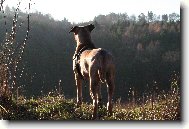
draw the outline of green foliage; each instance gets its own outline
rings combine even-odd
[[[65,96],[59,95],[51,91],[48,95],[34,99],[35,98],[27,99],[22,96],[16,99],[3,96],[0,96],[0,119],[11,120],[92,120],[93,106],[89,103],[82,103],[81,107],[77,107],[75,99],[65,99]],[[114,104],[113,111],[113,115],[111,116],[107,115],[106,105],[99,106],[98,111],[98,120],[181,120],[181,101],[179,85],[178,80],[178,75],[174,74],[171,80],[171,90],[166,93],[162,92],[161,94],[157,94],[154,92],[149,95],[151,96],[143,96],[143,98],[136,98],[134,91],[132,90],[133,100],[128,103],[121,103],[121,98],[117,100]],[[142,103],[135,101],[135,99],[139,99]]]
[[[155,80],[158,84],[159,92],[163,90],[168,91],[169,87],[164,86],[170,84],[171,75],[175,72],[180,76],[181,70],[181,48],[180,25],[180,17],[176,14],[164,14],[161,21],[153,12],[149,11],[148,16],[145,16],[143,12],[138,16],[129,16],[125,13],[121,14],[109,13],[111,14],[96,16],[93,21],[82,23],[78,23],[78,25],[85,25],[90,23],[94,23],[96,27],[92,33],[92,38],[96,46],[97,47],[101,47],[111,52],[115,58],[116,66],[116,88],[114,101],[115,100],[120,97],[127,102],[129,97],[127,95],[130,87],[134,87],[137,91],[138,96],[141,96],[144,91],[152,89],[152,85]],[[42,94],[46,94],[50,91],[57,89],[58,86],[67,98],[75,97],[76,94],[74,78],[72,68],[72,58],[75,48],[74,36],[68,33],[71,27],[75,25],[70,23],[66,18],[61,21],[54,20],[51,16],[37,12],[35,13],[31,13],[30,22],[30,36],[28,40],[28,43],[25,48],[22,60],[18,66],[16,76],[16,85],[20,88],[19,92],[28,97],[35,96],[39,96]],[[1,17],[0,22],[0,41],[4,41],[5,34],[5,30],[11,30],[13,11],[7,7],[9,13],[5,14],[0,14]],[[17,42],[23,41],[23,35],[25,35],[25,29],[27,25],[24,21],[17,34]],[[18,24],[19,24],[26,19],[27,14],[19,11]],[[61,80],[61,84],[59,84],[59,80]],[[88,95],[87,99],[90,99]]]
[[[5,98],[1,98],[0,118],[7,120],[92,120],[93,106],[87,103],[83,103],[81,107],[77,108],[75,100],[71,99],[66,99],[62,96],[58,96],[50,94],[49,95],[35,99],[34,98],[28,99],[21,98],[17,101],[11,99]],[[98,119],[101,120],[181,120],[180,107],[180,96],[179,92],[175,92],[175,89],[166,94],[157,95],[159,96],[156,98],[152,101],[152,99],[148,99],[143,103],[139,105],[136,103],[132,103],[122,104],[118,102],[114,104],[113,112],[113,116],[108,116],[106,108],[104,105],[98,109]],[[6,109],[2,109],[3,106]]]

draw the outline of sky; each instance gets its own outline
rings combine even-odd
[[[174,12],[180,14],[180,0],[31,0],[32,5],[31,7],[31,11],[36,11],[40,12],[44,14],[50,14],[54,19],[59,20],[63,20],[65,16],[65,18],[71,22],[86,22],[94,19],[94,17],[100,15],[100,14],[104,15],[108,14],[112,12],[117,13],[126,13],[130,16],[133,15],[137,16],[143,12],[146,16],[148,12],[148,11],[152,11],[155,14],[160,15],[165,14],[169,14]],[[26,11],[27,11],[26,6],[28,9],[28,4],[27,4],[30,0],[5,0],[5,4],[9,5],[11,7],[17,7],[18,1],[21,1],[21,7],[20,5],[21,10]]]

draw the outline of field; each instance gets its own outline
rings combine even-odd
[[[72,69],[72,57],[74,52],[75,44],[74,38],[69,33],[72,26],[79,25],[83,25],[94,24],[96,28],[91,34],[97,47],[106,49],[114,54],[116,66],[116,90],[113,101],[113,115],[108,117],[105,102],[98,108],[98,120],[156,120],[182,120],[181,111],[181,72],[181,44],[180,15],[175,13],[158,16],[151,11],[145,16],[143,12],[138,16],[130,16],[126,13],[117,14],[113,13],[103,15],[95,16],[93,20],[87,22],[75,24],[70,22],[65,18],[61,21],[57,21],[50,16],[39,12],[25,13],[19,9],[20,1],[17,8],[4,7],[3,2],[6,0],[2,0],[0,4],[0,84],[0,119],[7,120],[92,120],[93,105],[91,100],[84,101],[81,107],[76,107],[76,99],[73,90],[75,86]],[[31,0],[28,4],[30,12]],[[48,92],[53,90],[58,92]],[[19,91],[24,89],[23,93]],[[65,92],[62,95],[61,91]],[[64,97],[69,96],[70,98]]]
[[[67,99],[61,95],[57,95],[54,93],[50,93],[47,95],[39,98],[33,99],[35,98],[25,99],[22,95],[16,99],[11,98],[3,96],[2,95],[0,99],[1,103],[0,108],[0,119],[11,120],[92,120],[92,109],[93,107],[91,103],[83,102],[82,106],[78,108],[76,106],[76,99]],[[113,114],[112,116],[107,116],[106,107],[104,103],[100,108],[99,106],[98,115],[98,120],[181,120],[181,110],[180,95],[175,89],[166,94],[159,95],[155,98],[152,96],[147,98],[141,105],[137,105],[134,101],[127,103],[120,103],[119,99],[114,103]]]

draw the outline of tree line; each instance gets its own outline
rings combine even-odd
[[[180,20],[180,15],[175,13],[169,14],[157,15],[150,11],[146,17],[143,12],[137,17],[133,15],[129,16],[125,13],[116,14],[112,13],[105,15],[97,15],[92,21],[81,23],[71,23],[66,18],[61,21],[54,20],[50,15],[37,12],[30,14],[30,32],[29,37],[22,60],[18,67],[19,71],[17,73],[17,84],[20,88],[20,92],[27,96],[40,96],[54,90],[60,89],[60,92],[69,98],[76,97],[76,91],[74,77],[72,69],[72,57],[75,50],[75,42],[73,37],[74,36],[68,33],[71,27],[75,25],[84,25],[92,23],[96,26],[92,34],[92,38],[96,46],[104,48],[110,51],[114,56],[116,64],[116,81],[115,98],[121,97],[124,101],[128,100],[128,96],[131,89],[135,90],[138,96],[155,90],[160,91],[168,91],[170,87],[173,76],[180,78],[181,66],[181,43]],[[11,30],[12,18],[14,14],[14,8],[10,9],[7,5],[5,9],[5,13],[0,13],[0,43],[4,43],[6,36],[5,32]],[[24,20],[27,14],[21,11],[18,16],[18,22],[23,26],[19,28],[19,33],[16,40],[18,41],[23,39],[22,35],[25,33],[25,29],[27,25]],[[83,94],[88,98],[89,89],[83,86]],[[84,83],[84,85],[88,85],[88,83]]]

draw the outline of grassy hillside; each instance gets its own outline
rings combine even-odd
[[[90,103],[83,102],[82,106],[79,108],[76,107],[76,99],[67,99],[61,95],[57,95],[54,93],[50,93],[43,97],[38,98],[34,99],[34,98],[27,99],[22,96],[20,96],[17,100],[8,98],[8,97],[1,96],[0,101],[1,101],[0,110],[0,119],[11,120],[92,120],[92,104]],[[101,120],[181,120],[180,103],[181,98],[177,90],[174,89],[167,94],[156,95],[158,97],[150,96],[146,99],[142,98],[137,98],[142,101],[142,104],[135,103],[134,99],[128,103],[121,103],[119,98],[114,104],[113,112],[113,116],[107,116],[105,102],[102,107],[99,107],[98,114],[98,119]]]
[[[0,10],[0,119],[11,120],[91,120],[92,116],[92,106],[89,95],[89,90],[83,90],[85,95],[83,96],[85,100],[80,108],[76,108],[76,94],[75,83],[72,68],[72,58],[75,48],[75,44],[73,36],[68,33],[71,27],[76,25],[69,22],[66,18],[61,21],[56,21],[48,15],[44,15],[39,12],[28,14],[19,11],[19,9],[11,10],[7,5],[5,12]],[[149,20],[150,16],[145,16],[143,13],[137,17],[129,16],[126,13],[118,14],[111,13],[106,15],[100,15],[94,18],[94,20],[84,23],[78,23],[77,25],[85,25],[92,23],[96,26],[91,35],[96,47],[101,47],[111,52],[115,56],[116,71],[113,116],[107,116],[105,99],[103,105],[98,111],[98,120],[181,120],[180,94],[181,82],[181,45],[180,22],[180,16],[174,13],[169,15],[170,17],[175,16],[175,18],[168,19],[168,15],[162,15],[162,19],[156,18]],[[102,94],[106,97],[106,90],[102,90]],[[151,12],[152,15],[156,15]]]

